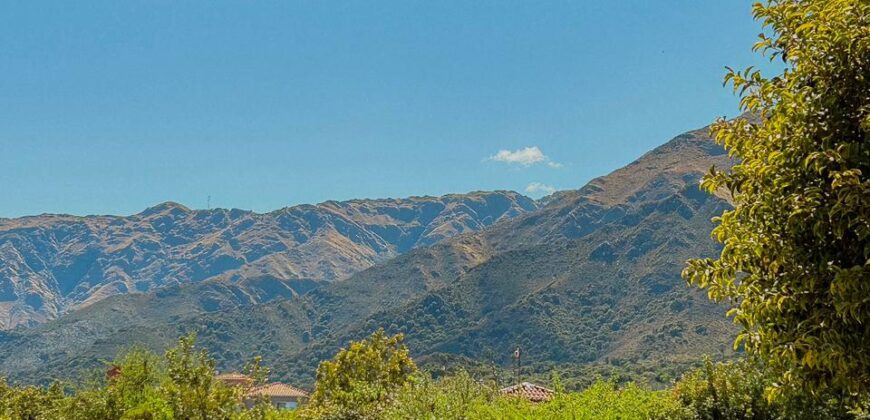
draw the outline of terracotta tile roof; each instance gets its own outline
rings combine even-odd
[[[247,393],[248,397],[264,396],[273,397],[297,397],[306,398],[310,395],[303,390],[297,388],[290,385],[275,382],[256,387]]]
[[[554,391],[532,383],[524,382],[522,383],[504,388],[499,391],[502,395],[521,397],[533,402],[541,402],[550,400],[554,396]]]

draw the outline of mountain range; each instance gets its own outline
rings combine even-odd
[[[155,226],[155,221],[180,217],[186,227],[198,219],[201,231],[222,232],[216,235],[170,234],[179,231],[163,222],[162,240],[150,249],[223,250],[220,254],[181,252],[173,259],[153,257],[151,269],[124,273],[151,273],[151,277],[131,274],[128,282],[148,281],[140,293],[67,293],[60,296],[81,296],[42,319],[57,319],[0,333],[0,374],[21,381],[38,381],[101,366],[100,361],[135,343],[161,350],[183,334],[197,331],[200,345],[210,350],[222,369],[237,369],[254,355],[261,354],[275,376],[301,385],[311,385],[316,365],[350,340],[364,337],[381,326],[391,333],[403,332],[415,358],[430,369],[461,365],[472,369],[508,367],[513,347],[522,347],[531,373],[560,367],[585,366],[626,371],[652,381],[667,381],[662,371],[674,371],[699,360],[702,354],[728,357],[735,327],[723,317],[724,309],[685,285],[679,274],[687,258],[715,255],[720,248],[710,238],[711,218],[729,207],[726,197],[708,195],[697,188],[699,179],[711,166],[728,167],[729,158],[701,129],[681,135],[613,173],[594,180],[578,190],[559,192],[537,203],[516,193],[501,192],[403,200],[356,201],[304,207],[315,214],[341,212],[321,237],[306,223],[305,237],[320,239],[311,246],[313,262],[279,247],[258,246],[268,238],[297,238],[297,225],[281,224],[279,216],[240,213],[252,222],[213,228],[205,215],[230,213],[191,211],[169,204],[116,223]],[[34,219],[5,221],[3,226],[26,225],[48,238],[66,216],[42,216]],[[99,250],[122,240],[107,234]],[[158,273],[184,273],[183,280],[168,280]],[[273,285],[255,281],[267,269]],[[245,240],[245,232],[256,232],[257,242]],[[408,208],[403,217],[392,208]],[[42,249],[48,260],[57,255]],[[26,296],[15,304],[27,305]]]
[[[48,215],[0,220],[0,330],[39,323],[113,295],[146,292],[165,286],[220,280],[245,287],[242,298],[254,303],[273,298],[293,296],[311,289],[319,282],[339,280],[421,245],[429,245],[460,233],[479,230],[502,220],[536,209],[536,203],[531,199],[513,192],[480,192],[439,197],[414,197],[398,200],[357,200],[290,207],[264,214],[235,209],[191,210],[177,203],[166,202],[129,217]]]

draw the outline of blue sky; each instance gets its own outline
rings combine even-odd
[[[572,189],[625,164],[681,132],[704,126],[719,115],[737,115],[737,98],[720,85],[725,67],[767,63],[750,51],[760,27],[751,17],[749,1],[455,1],[129,1],[47,2],[28,0],[2,2],[0,17],[0,217],[45,213],[96,214],[131,214],[169,199],[194,208],[205,208],[208,195],[213,206],[267,211],[289,205],[334,199],[399,197],[509,188],[538,197],[550,188]]]

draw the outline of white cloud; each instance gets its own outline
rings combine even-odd
[[[528,167],[537,164],[543,163],[552,168],[561,168],[562,164],[553,161],[547,156],[536,146],[532,146],[519,149],[513,151],[504,149],[500,150],[495,154],[486,159],[511,164],[518,164],[524,167]]]
[[[555,192],[556,188],[552,186],[537,182],[532,182],[526,187],[525,191],[530,194],[544,196],[549,195]]]

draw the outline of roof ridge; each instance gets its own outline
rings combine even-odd
[[[523,382],[503,388],[498,391],[502,394],[522,397],[528,399],[533,402],[545,401],[551,399],[555,393],[554,391],[543,386],[528,382]]]
[[[293,392],[300,394],[302,396],[307,397],[309,396],[308,392],[292,385],[281,382],[269,382],[253,387],[248,391],[248,395],[256,393],[262,392],[270,388],[278,388],[275,390],[282,388],[288,389]]]

